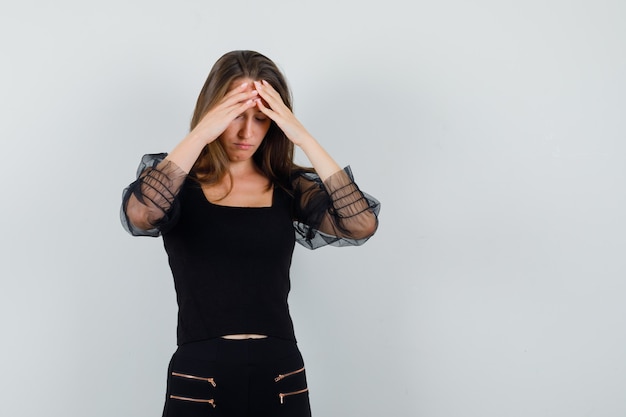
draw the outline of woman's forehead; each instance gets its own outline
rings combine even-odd
[[[228,91],[231,91],[239,87],[244,83],[247,81],[248,85],[244,91],[250,91],[255,89],[253,82],[255,80],[253,80],[249,78],[238,78],[234,80],[233,80],[229,86]]]

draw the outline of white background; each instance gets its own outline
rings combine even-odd
[[[176,299],[161,240],[129,237],[118,224],[120,191],[131,181],[142,153],[169,151],[186,132],[197,95],[214,60],[231,49],[255,49],[269,56],[284,70],[294,92],[296,114],[341,165],[351,164],[360,187],[382,201],[379,233],[361,248],[296,249],[290,302],[300,347],[306,359],[314,416],[535,417],[623,417],[626,413],[626,220],[626,116],[626,3],[620,0],[440,1],[286,1],[242,2],[117,0],[104,2],[35,0],[2,4],[0,12],[0,122],[2,192],[0,286],[0,414],[4,416],[159,416],[163,404],[167,363],[175,348]]]

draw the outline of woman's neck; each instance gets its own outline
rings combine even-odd
[[[263,175],[259,169],[252,159],[249,159],[245,161],[230,162],[228,169],[233,179],[239,178],[243,178],[248,177],[252,175]]]

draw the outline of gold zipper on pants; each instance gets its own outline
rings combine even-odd
[[[196,376],[192,375],[184,374],[176,372],[172,372],[172,376],[182,377],[185,378],[189,379],[205,381],[209,383],[214,387],[216,387],[216,383],[214,379],[215,378],[209,378]]]
[[[170,395],[170,399],[174,399],[186,401],[202,403],[206,403],[210,404],[214,409],[216,406],[214,399],[207,399],[209,400],[202,399],[198,399],[173,395]]]
[[[295,371],[290,372],[286,374],[282,374],[278,375],[275,379],[275,382],[278,382],[283,379],[290,376],[303,372],[305,369],[303,366],[302,368]]]
[[[284,404],[284,398],[288,396],[296,395],[304,393],[308,391],[308,388],[307,388],[297,391],[285,393],[279,393],[280,401],[281,404]]]

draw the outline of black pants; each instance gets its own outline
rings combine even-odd
[[[199,416],[244,417],[278,417],[282,416],[297,417],[311,417],[309,397],[303,360],[296,342],[269,337],[261,339],[229,340],[219,338],[186,344],[179,347],[172,357],[168,371],[166,400],[163,417],[194,417]]]

